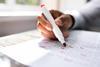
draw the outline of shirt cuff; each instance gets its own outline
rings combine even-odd
[[[68,14],[69,14],[73,16],[75,21],[75,23],[72,28],[72,29],[77,28],[83,28],[84,26],[85,21],[83,16],[77,11],[73,10],[74,11],[66,11],[63,13]]]

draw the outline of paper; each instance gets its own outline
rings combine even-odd
[[[71,67],[99,67],[100,65],[100,33],[95,32],[81,31],[72,31],[70,34],[69,38],[66,39],[66,43],[70,45],[72,47],[66,47],[65,49],[61,49],[61,47],[60,42],[56,41],[51,41],[46,39],[44,40],[37,39],[35,40],[36,39],[23,43],[24,44],[15,45],[16,47],[13,46],[2,49],[1,52],[2,52],[19,62],[23,63],[24,65],[28,65],[30,67],[68,67],[66,66]],[[36,51],[33,50],[35,49]]]
[[[72,31],[70,34],[69,38],[67,40],[66,38],[66,43],[70,45],[72,47],[66,47],[65,49],[61,49],[60,47],[60,43],[55,41],[51,41],[51,42],[47,40],[44,40],[40,42],[40,46],[44,48],[49,49],[53,52],[52,53],[58,57],[59,55],[59,59],[61,59],[65,62],[63,62],[57,66],[60,67],[62,66],[58,66],[62,64],[63,65],[62,63],[66,62],[65,66],[64,67],[68,66],[69,67],[98,67],[100,66],[99,62],[100,64],[100,33],[95,32],[81,31]],[[58,60],[56,60],[55,63],[60,61]]]
[[[44,50],[46,49],[40,48],[37,44],[37,40],[31,40],[17,45],[10,46],[2,48],[0,48],[0,52],[15,60],[20,63],[27,65],[29,65],[33,62],[34,62],[39,59],[45,55],[49,53],[49,50]]]

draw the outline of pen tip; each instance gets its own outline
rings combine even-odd
[[[63,43],[63,46],[66,47],[66,43]]]

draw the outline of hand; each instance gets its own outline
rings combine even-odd
[[[72,17],[70,15],[64,14],[62,12],[55,10],[50,10],[50,12],[55,20],[56,23],[62,32],[64,37],[65,37],[65,38],[69,36],[69,34],[68,30],[72,25]],[[37,28],[39,29],[43,36],[49,39],[57,39],[54,34],[52,30],[52,27],[50,23],[45,17],[42,13],[42,16],[38,16],[38,21]]]

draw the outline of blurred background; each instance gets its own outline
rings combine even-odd
[[[1,7],[0,8],[4,9],[7,10],[5,9],[12,10],[13,10],[17,8],[18,11],[18,8],[17,7],[20,6],[19,8],[21,8],[22,5],[23,7],[27,6],[28,8],[28,6],[33,7],[34,6],[35,7],[40,5],[40,3],[44,3],[50,8],[54,8],[58,9],[58,8],[62,10],[63,8],[63,10],[68,9],[77,9],[81,7],[83,5],[88,1],[90,0],[0,0],[0,5]],[[5,5],[5,7],[8,6],[8,8],[4,8]],[[28,10],[29,10],[29,8],[25,9]],[[11,8],[14,7],[13,9]],[[12,9],[7,9],[10,8]],[[2,8],[2,6],[3,6],[3,7]],[[20,10],[21,10],[22,9],[20,9]],[[16,6],[16,7],[15,7],[15,6]]]
[[[62,12],[68,10],[76,10],[82,7],[88,0],[0,0],[0,37],[8,35],[17,33],[26,31],[36,29],[36,24],[37,20],[36,17],[41,14],[40,7],[38,6],[42,3],[46,4],[47,8],[50,9],[56,9],[62,11]]]

